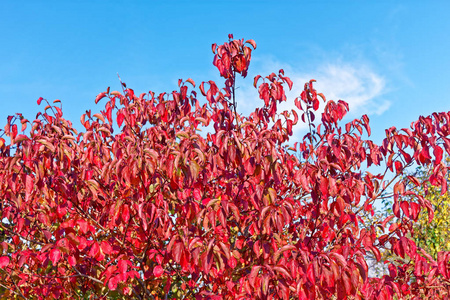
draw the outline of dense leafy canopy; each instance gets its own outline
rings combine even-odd
[[[46,299],[111,298],[161,299],[165,298],[230,299],[345,299],[376,299],[435,298],[449,295],[449,252],[439,252],[436,259],[417,247],[413,238],[413,227],[422,211],[433,215],[432,204],[412,187],[420,187],[422,182],[414,176],[402,176],[403,171],[414,164],[431,166],[430,176],[426,183],[446,191],[447,167],[442,161],[443,151],[450,151],[450,113],[436,113],[413,122],[410,129],[389,128],[381,145],[362,137],[364,131],[370,136],[369,117],[364,116],[341,126],[341,121],[348,111],[348,105],[343,101],[328,100],[314,89],[312,80],[304,85],[304,90],[294,102],[297,110],[279,112],[277,106],[286,99],[285,91],[294,84],[282,71],[253,79],[263,105],[247,116],[236,113],[235,92],[236,76],[246,77],[252,51],[257,47],[253,40],[235,40],[231,39],[222,45],[213,45],[214,62],[225,82],[220,88],[214,81],[202,82],[197,96],[194,80],[179,81],[178,90],[158,95],[152,92],[137,95],[123,83],[123,92],[107,91],[98,95],[95,101],[106,104],[100,113],[87,112],[80,118],[85,132],[77,132],[70,121],[66,120],[58,104],[50,105],[31,122],[18,114],[9,118],[0,141],[0,191],[1,211],[0,286],[4,298]],[[371,254],[378,258],[387,247],[398,257],[395,262],[387,262],[389,274],[378,278],[369,278],[366,257]],[[373,207],[390,189],[393,194],[393,214],[367,227],[362,214],[373,214]],[[288,148],[293,126],[299,122],[307,123],[309,131],[300,142]],[[363,169],[373,165],[385,167],[386,172],[375,175]],[[323,114],[318,111],[321,99],[326,102]]]
[[[431,221],[426,214],[420,212],[418,221],[414,227],[414,238],[417,245],[427,250],[430,255],[436,259],[439,252],[444,251],[450,251],[450,195],[448,193],[442,193],[439,187],[432,186],[428,184],[418,191],[431,202],[434,212],[434,217]],[[430,168],[422,168],[417,169],[415,173],[416,176],[424,180],[429,179]],[[446,157],[445,160],[446,165],[448,166],[450,162],[450,157]]]

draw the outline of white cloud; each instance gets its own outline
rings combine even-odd
[[[257,90],[252,85],[252,79],[256,74],[267,75],[273,72],[277,74],[279,69],[283,68],[286,76],[290,77],[294,84],[293,90],[286,93],[288,100],[279,107],[281,110],[295,109],[294,99],[299,96],[304,87],[304,83],[312,79],[318,80],[314,85],[315,89],[325,95],[326,99],[339,100],[343,100],[349,103],[350,110],[349,115],[353,118],[359,117],[364,114],[373,115],[381,115],[389,108],[390,102],[382,97],[386,90],[386,83],[384,77],[377,73],[367,65],[357,63],[338,61],[325,63],[319,66],[312,71],[298,69],[272,59],[267,59],[263,60],[259,59],[249,69],[253,71],[246,80],[238,79],[238,84],[239,88],[237,91],[238,107],[239,111],[247,115],[257,107],[261,107],[263,103],[259,98]],[[306,126],[303,124],[294,128],[294,136],[301,132]]]
[[[362,114],[373,114],[380,115],[389,108],[390,102],[379,97],[385,92],[385,82],[384,78],[376,73],[366,66],[356,66],[348,63],[346,64],[328,64],[321,67],[317,75],[317,80],[316,89],[324,93],[328,99],[332,99],[337,100],[341,99],[349,103],[350,111],[353,115],[357,113]]]

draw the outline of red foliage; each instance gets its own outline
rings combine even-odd
[[[421,209],[433,214],[430,202],[414,192],[410,187],[423,184],[417,178],[400,176],[409,166],[430,164],[434,167],[429,182],[446,190],[447,167],[442,163],[443,150],[450,152],[450,113],[436,113],[412,123],[411,129],[389,128],[381,145],[362,138],[364,130],[370,135],[369,119],[366,115],[341,127],[340,122],[349,109],[346,102],[328,100],[317,128],[312,121],[318,116],[319,98],[326,99],[313,88],[313,80],[305,84],[303,93],[293,102],[301,112],[300,119],[309,125],[309,133],[291,148],[285,147],[299,118],[295,110],[278,113],[277,104],[286,100],[285,89],[292,87],[292,81],[280,70],[265,77],[257,76],[253,81],[264,104],[248,116],[235,114],[234,88],[236,74],[247,75],[254,41],[234,40],[230,35],[230,41],[220,46],[213,45],[214,63],[225,80],[224,88],[219,88],[214,81],[202,82],[199,89],[208,102],[202,104],[186,82],[195,87],[194,80],[180,81],[178,90],[157,96],[151,92],[138,96],[123,83],[123,93],[108,90],[95,98],[95,102],[106,101],[105,109],[95,115],[88,111],[80,118],[85,132],[78,133],[63,115],[60,107],[49,105],[31,123],[20,115],[9,118],[2,134],[11,138],[9,143],[0,137],[0,188],[1,218],[0,288],[5,296],[44,299],[76,298],[80,295],[106,297],[120,295],[142,299],[172,297],[227,299],[343,299],[351,296],[355,299],[445,298],[449,291],[449,253],[440,253],[436,261],[412,242],[412,225]],[[393,216],[369,226],[363,225],[362,213],[373,213],[373,204],[393,188]],[[378,278],[368,278],[367,253],[380,259],[381,252],[389,247],[400,259],[388,263],[389,274]],[[385,165],[388,172],[375,175],[361,169],[373,165]],[[17,134],[17,118],[22,122],[22,134]],[[31,131],[25,135],[26,124],[31,124]]]

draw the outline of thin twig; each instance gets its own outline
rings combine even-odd
[[[84,274],[79,271],[73,266],[72,268],[76,271],[78,275],[82,277],[87,278],[95,282],[99,283],[103,285],[103,282],[98,279],[95,278],[86,274]]]

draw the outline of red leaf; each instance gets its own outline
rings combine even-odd
[[[238,72],[242,72],[246,67],[246,61],[244,57],[242,55],[241,57],[237,57],[235,60],[236,71]]]
[[[157,265],[153,270],[153,275],[156,277],[161,277],[164,272],[164,270],[161,265]]]
[[[253,84],[255,88],[256,88],[258,80],[263,76],[260,75],[258,75],[254,77],[254,81]]]
[[[329,194],[329,188],[328,179],[326,177],[322,177],[320,181],[320,190],[323,197],[323,199],[324,199],[328,198]]]
[[[120,260],[118,263],[118,270],[120,274],[125,274],[127,270],[128,262],[129,261],[124,260]]]
[[[105,119],[103,115],[99,113],[97,113],[92,116],[95,117],[102,121],[104,123],[105,123]]]
[[[293,245],[286,245],[277,250],[274,256],[274,262],[276,263],[278,260],[281,254],[286,251],[292,250],[296,250],[297,248]]]
[[[313,101],[313,108],[316,112],[317,109],[318,111],[319,105],[320,104],[318,100],[317,99]]]
[[[394,218],[394,215],[391,215],[387,217],[382,223],[382,227],[385,227],[388,222]]]
[[[303,110],[302,106],[301,105],[301,101],[297,100],[300,98],[296,98],[295,97],[294,102],[295,105],[298,109]]]
[[[15,139],[15,136],[16,138],[18,131],[16,123],[15,125],[14,123],[11,127],[11,132],[12,130],[11,135],[12,139]]]
[[[235,246],[236,244],[237,249],[241,249],[243,248],[244,240],[245,242],[244,238],[238,238],[236,241]]]
[[[195,190],[194,188],[193,195],[195,200],[200,201],[201,201],[202,197],[201,192],[200,190],[196,188]]]
[[[392,209],[394,214],[398,219],[400,216],[400,206],[398,202],[399,201],[394,201],[394,202]]]
[[[182,242],[177,242],[173,247],[173,252],[174,260],[179,263],[181,260],[182,253],[184,250],[184,246]]]
[[[94,242],[91,247],[90,251],[89,252],[89,256],[93,257],[94,258],[96,257],[100,250],[100,248],[97,242]]]
[[[103,252],[104,253],[108,255],[110,255],[111,254],[113,250],[110,244],[106,241],[102,241],[100,246]]]
[[[0,268],[4,268],[9,264],[10,260],[8,256],[1,256],[0,259]]]
[[[208,274],[210,272],[213,261],[213,256],[211,252],[212,251],[207,251],[203,253],[201,257],[202,263],[202,267],[205,274]]]
[[[34,186],[33,179],[34,178],[30,175],[26,174],[25,177],[25,184],[26,192],[28,195],[31,194],[32,191]]]
[[[116,289],[119,281],[119,275],[115,275],[117,276],[112,277],[109,282],[108,284],[108,288],[113,291]]]
[[[396,173],[399,174],[402,172],[403,165],[402,164],[400,161],[395,161],[394,166],[395,164]]]
[[[288,84],[290,91],[292,88],[293,84],[292,80],[288,77],[283,77],[283,78],[286,82]]]
[[[315,277],[313,268],[313,264],[312,263],[310,264],[309,265],[307,269],[307,277],[310,282],[314,285],[315,283]]]
[[[250,285],[254,287],[255,285],[255,281],[260,269],[261,269],[261,266],[253,266],[250,274],[248,278],[249,278],[249,281]]]
[[[228,266],[233,269],[237,266],[237,262],[236,257],[235,259],[232,255],[229,260],[227,262]]]
[[[290,279],[291,278],[292,278],[290,274],[288,272],[285,267],[281,266],[276,266],[272,268],[274,269],[272,270],[274,270],[281,273],[286,277]]]
[[[346,292],[348,296],[351,292],[351,288],[352,286],[351,283],[351,278],[346,274],[348,273],[343,273],[343,277],[342,280],[343,278],[344,287],[346,291]]]
[[[81,233],[84,234],[87,232],[88,228],[88,222],[85,220],[80,219],[76,221],[79,226]]]
[[[321,97],[322,98],[325,103],[326,101],[326,99],[323,93],[318,93],[317,95]]]
[[[61,257],[61,253],[59,249],[52,249],[50,252],[49,258],[52,262],[53,266],[56,266]]]
[[[205,93],[204,87],[204,83],[206,82],[202,82],[199,87],[200,90],[203,96],[204,96],[208,95]]]
[[[74,256],[70,256],[69,255],[68,260],[70,266],[75,266],[76,264],[76,260]]]
[[[124,114],[122,113],[118,113],[117,116],[117,123],[120,128],[122,124],[124,119]]]
[[[371,249],[377,260],[378,261],[380,261],[381,257],[381,254],[378,248],[374,247],[371,247]]]
[[[260,240],[257,240],[253,245],[253,250],[257,258],[261,255],[261,251],[260,251],[261,249]]]
[[[37,101],[37,104],[40,105],[43,99],[41,96]]]
[[[447,193],[448,186],[446,178],[445,180],[444,178],[441,182],[441,196],[445,194],[446,193]]]
[[[252,45],[253,48],[256,49],[256,45],[257,46],[255,41],[252,39],[247,40],[245,43],[250,43],[248,44]]]
[[[19,143],[30,139],[26,136],[22,134],[21,134],[19,135],[14,139],[14,143],[18,144]],[[1,144],[0,146],[1,148]]]
[[[122,206],[122,220],[125,222],[123,223],[128,223],[128,222],[130,219],[129,206],[126,204]]]
[[[336,262],[343,267],[347,267],[347,262],[342,254],[336,253],[337,252],[333,252],[328,255],[331,257],[333,257]]]
[[[100,100],[106,96],[106,94],[107,93],[103,92],[99,94],[98,94],[95,100],[96,105]]]
[[[439,164],[441,162],[443,155],[443,149],[440,147],[436,145],[434,148],[433,153],[435,156],[435,164]]]
[[[420,205],[414,202],[411,202],[410,205],[411,214],[411,218],[414,220],[417,220],[418,214],[419,214],[421,209]]]
[[[409,203],[406,201],[402,201],[400,205],[401,208],[404,214],[409,218],[410,216],[409,207]]]
[[[193,79],[189,78],[185,81],[188,82],[195,88],[195,83]]]

